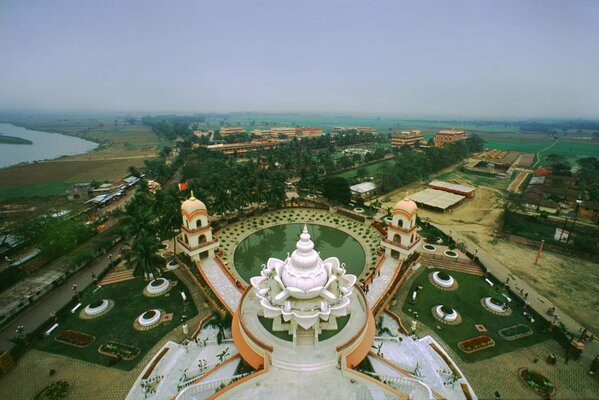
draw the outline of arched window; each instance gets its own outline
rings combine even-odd
[[[198,243],[200,244],[206,242],[206,236],[204,235],[200,235],[198,239]]]
[[[393,239],[393,243],[397,244],[401,243],[401,236],[399,234],[395,234]]]
[[[190,244],[189,243],[187,235],[184,234],[183,237],[184,237],[184,241],[186,244]]]

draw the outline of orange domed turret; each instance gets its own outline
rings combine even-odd
[[[395,204],[393,208],[393,211],[403,211],[409,215],[414,214],[417,210],[417,206],[415,202],[411,200],[407,199],[403,199]]]
[[[183,202],[181,206],[181,211],[190,216],[199,211],[207,212],[205,204],[201,201],[195,198],[192,190],[191,197]]]

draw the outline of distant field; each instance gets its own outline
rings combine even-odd
[[[589,157],[594,156],[599,158],[599,143],[594,143],[569,140],[560,138],[557,144],[551,148],[544,151],[540,154],[540,161],[537,165],[542,165],[546,160],[547,156],[551,154],[558,154],[565,157],[573,166],[578,158]],[[506,150],[522,151],[536,153],[548,147],[553,143],[553,139],[546,137],[536,137],[532,136],[515,137],[505,140],[498,140],[494,138],[486,141],[485,147]]]
[[[66,189],[72,185],[71,183],[61,182],[55,182],[53,183],[22,185],[0,185],[0,202],[4,201],[28,198],[38,196],[42,197],[47,196],[55,196],[64,194]]]

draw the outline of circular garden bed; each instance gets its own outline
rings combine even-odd
[[[151,295],[157,295],[161,294],[165,292],[169,289],[170,285],[170,283],[168,279],[162,278],[157,278],[159,279],[152,280],[146,287],[147,292]]]
[[[458,283],[451,275],[444,271],[435,271],[429,274],[429,282],[434,286],[439,289],[447,291],[453,291],[458,289]]]
[[[91,303],[80,311],[79,316],[82,319],[93,319],[104,315],[110,311],[114,306],[114,301],[109,299],[101,299],[103,300],[98,300]]]
[[[538,394],[544,398],[548,398],[553,397],[556,391],[555,387],[550,380],[539,373],[533,370],[526,368],[521,368],[518,372],[519,379],[527,386]]]
[[[149,327],[156,324],[160,322],[161,316],[161,311],[157,309],[153,309],[147,311],[140,315],[137,319],[137,321],[141,327]]]
[[[167,263],[167,269],[171,271],[177,269],[179,266],[176,260],[172,260]]]
[[[34,400],[58,400],[65,399],[71,386],[69,382],[64,380],[59,381],[55,382],[48,385],[37,394],[34,398]]]
[[[449,325],[457,325],[461,323],[462,319],[460,315],[457,311],[450,307],[445,305],[436,305],[431,310],[434,317],[439,321]]]
[[[492,297],[485,297],[481,299],[481,304],[486,310],[491,312],[496,315],[505,316],[511,315],[512,311],[510,307],[503,301],[499,299]]]
[[[458,253],[452,250],[445,250],[444,253],[445,256],[452,258],[458,258]]]
[[[422,246],[424,249],[425,250],[430,252],[434,252],[436,251],[436,247],[434,245],[430,244],[427,243]]]
[[[107,299],[103,299],[101,300],[95,301],[85,307],[84,311],[86,315],[90,316],[94,316],[100,314],[108,310],[110,304],[108,300]]]

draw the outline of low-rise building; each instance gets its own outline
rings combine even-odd
[[[221,137],[238,134],[242,134],[246,132],[244,128],[240,127],[222,127],[219,132]]]
[[[438,132],[434,139],[435,147],[443,148],[447,143],[451,143],[467,139],[468,135],[465,130],[455,129],[443,129]]]
[[[321,136],[324,132],[323,128],[315,127],[299,127],[295,129],[295,132],[298,137],[314,137]]]
[[[285,135],[288,137],[292,137],[296,135],[296,128],[292,127],[271,127],[270,131],[272,135],[276,136],[281,135],[279,134]]]
[[[363,182],[349,187],[353,196],[358,197],[365,199],[369,197],[375,193],[377,187],[374,182]]]
[[[585,218],[590,220],[594,222],[599,222],[599,202],[595,201],[585,201],[580,204],[577,214],[579,218]]]
[[[396,148],[400,148],[402,146],[414,146],[425,138],[423,134],[420,130],[413,130],[411,131],[404,131],[396,133],[393,133],[391,139],[392,147]]]

